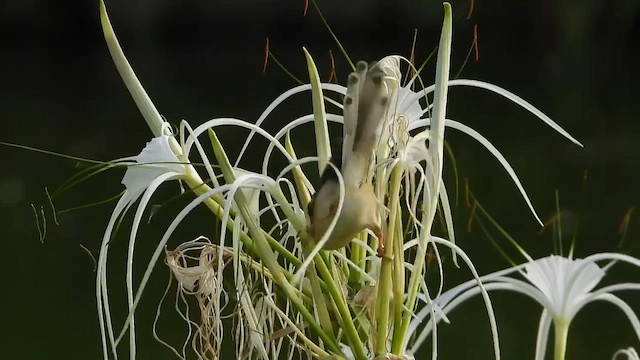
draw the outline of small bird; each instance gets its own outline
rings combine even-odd
[[[369,175],[374,151],[378,141],[381,128],[385,118],[389,101],[388,91],[384,81],[384,73],[374,66],[369,70],[366,62],[359,61],[355,71],[349,75],[343,111],[344,119],[344,127],[342,156],[334,156],[330,161],[340,172],[344,181],[344,198],[343,205],[334,229],[323,248],[327,250],[334,250],[344,247],[363,230],[369,229],[377,236],[379,244],[378,251],[381,256],[383,233],[379,213],[380,206]],[[316,243],[320,241],[336,215],[340,194],[340,185],[333,166],[327,166],[323,172],[320,185],[308,205],[309,221],[309,234]]]

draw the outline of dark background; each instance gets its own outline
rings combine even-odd
[[[566,235],[577,234],[576,257],[604,251],[624,251],[640,257],[640,216],[632,215],[626,241],[620,250],[618,227],[626,211],[640,202],[640,153],[636,142],[640,131],[638,99],[640,15],[639,1],[519,1],[477,0],[471,20],[466,20],[468,2],[453,1],[455,19],[452,74],[462,66],[473,37],[473,25],[478,24],[480,59],[468,62],[461,77],[488,81],[513,91],[545,112],[586,146],[582,149],[570,143],[525,111],[505,99],[482,90],[454,87],[449,94],[448,116],[472,126],[493,142],[514,166],[540,215],[546,220],[555,213],[555,190],[559,191]],[[265,76],[262,72],[265,37],[270,37],[272,51],[296,76],[307,79],[302,45],[313,54],[324,81],[329,73],[328,49],[333,50],[341,83],[350,69],[313,9],[303,18],[303,1],[108,1],[109,16],[128,58],[159,111],[174,124],[185,118],[193,126],[213,117],[230,116],[253,121],[276,96],[296,84],[271,61]],[[97,1],[16,1],[0,4],[1,75],[0,112],[3,141],[92,159],[109,160],[138,153],[151,135],[113,66],[100,30]],[[92,261],[79,244],[96,255],[113,203],[61,215],[57,227],[47,211],[48,233],[44,243],[39,242],[36,222],[29,204],[47,205],[44,188],[54,189],[84,166],[78,162],[2,145],[3,166],[0,175],[0,243],[5,254],[0,266],[0,359],[91,359],[101,357]],[[321,8],[352,59],[374,60],[388,54],[409,55],[414,29],[418,28],[417,61],[421,63],[436,45],[442,20],[441,3],[434,1],[320,1]],[[451,130],[447,135],[457,157],[458,170],[492,214],[536,258],[553,252],[550,232],[542,234],[510,180],[490,154],[464,136]],[[619,348],[639,345],[627,320],[619,310],[608,304],[592,304],[576,318],[569,337],[568,359],[607,359]],[[490,332],[481,300],[470,301],[451,315],[452,324],[440,327],[440,359],[492,359]],[[503,359],[532,358],[540,307],[518,295],[497,293],[492,297],[498,318]],[[469,235],[464,228],[469,212],[461,200],[456,211],[458,241],[483,274],[508,266],[477,228]],[[140,359],[172,359],[172,355],[151,339],[150,328],[158,297],[167,282],[165,269],[153,278],[138,317]],[[58,210],[101,200],[120,191],[121,169],[92,179],[55,200]],[[152,249],[162,227],[144,226],[138,245],[142,259]],[[607,282],[638,281],[640,270],[624,265],[611,269]],[[177,344],[185,328],[176,320],[167,320],[161,328],[164,336]],[[469,278],[468,270],[446,268],[449,286]],[[186,225],[181,236],[186,240],[208,229]],[[293,117],[281,112],[267,127],[274,130]],[[640,310],[640,294],[622,294],[636,311]],[[116,284],[111,298],[124,300],[123,285]],[[233,150],[233,131],[220,133],[223,140]],[[433,81],[433,64],[423,76],[427,84]],[[109,275],[124,280],[123,270],[115,269]],[[166,224],[172,214],[166,213],[155,224]],[[116,303],[114,311],[121,316],[125,304]],[[178,187],[166,186],[166,195],[174,194]],[[523,261],[503,242],[515,259]],[[114,254],[113,265],[123,259]]]

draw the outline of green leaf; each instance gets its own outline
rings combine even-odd
[[[105,39],[111,55],[121,77],[153,134],[155,137],[163,135],[164,121],[153,103],[142,86],[125,56],[114,32],[107,14],[105,5],[103,0],[100,0],[100,11],[101,23]]]
[[[307,50],[303,48],[307,62],[312,93],[312,100],[314,116],[315,135],[316,139],[317,154],[319,158],[319,173],[321,175],[331,157],[331,150],[328,131],[326,115],[324,103],[324,99],[318,72],[315,64],[311,56]]]

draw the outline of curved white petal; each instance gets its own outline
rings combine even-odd
[[[544,360],[546,352],[548,340],[552,319],[548,310],[544,308],[540,318],[536,342],[536,350],[534,360]]]
[[[111,318],[107,284],[107,263],[109,244],[113,230],[117,222],[128,210],[135,198],[133,198],[129,192],[125,192],[116,205],[113,211],[104,234],[100,249],[98,261],[96,269],[96,298],[101,334],[104,360],[109,358],[107,346],[110,346],[115,359],[117,359],[117,354],[113,329]]]
[[[631,324],[638,339],[640,340],[640,321],[632,308],[625,302],[615,295],[611,294],[603,293],[605,294],[599,294],[590,298],[591,301],[606,301],[611,303],[621,309],[624,313]]]
[[[293,96],[294,95],[302,92],[311,90],[311,84],[302,84],[286,91],[275,99],[263,112],[258,119],[255,124],[256,127],[260,127],[273,110],[285,100]],[[346,95],[346,87],[340,85],[334,84],[322,83],[320,87],[324,90],[329,90],[341,95]],[[251,140],[256,132],[253,128],[251,132],[248,136],[245,141],[234,166],[238,166]],[[335,103],[340,109],[342,105],[338,103]]]
[[[550,118],[528,102],[514,94],[496,85],[476,80],[462,79],[456,79],[454,80],[450,80],[448,84],[450,86],[470,86],[485,89],[496,93],[505,97],[535,115],[553,129],[574,143],[580,146],[584,146]],[[436,85],[432,85],[424,89],[424,93],[429,93],[434,91]],[[407,101],[418,101],[423,95],[416,94],[413,98]]]
[[[181,175],[178,173],[167,172],[159,176],[151,182],[141,199],[134,216],[129,242],[127,254],[126,279],[127,293],[129,311],[133,313],[132,305],[133,307],[133,264],[134,248],[138,230],[142,219],[143,214],[152,196],[161,184],[170,179]],[[134,359],[136,353],[135,326],[134,317],[132,314],[129,331],[130,335],[129,345],[130,347],[130,359]],[[116,346],[117,346],[123,333],[126,329],[122,328],[121,334],[116,341]]]
[[[618,360],[618,358],[624,355],[624,357],[625,355],[627,360],[640,360],[640,356],[634,348],[630,347],[626,349],[621,349],[615,352],[612,359],[613,360]]]
[[[543,223],[537,214],[526,192],[513,168],[506,159],[494,145],[478,132],[472,128],[459,122],[449,119],[445,119],[445,126],[458,130],[470,136],[484,146],[500,163],[507,172],[518,189],[530,210],[540,225],[544,224]],[[414,130],[421,127],[428,126],[432,123],[430,119],[423,119],[413,122],[410,126],[409,131]]]

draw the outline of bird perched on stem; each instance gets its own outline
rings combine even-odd
[[[344,121],[343,149],[341,158],[336,156],[330,161],[341,173],[344,184],[344,198],[341,212],[336,214],[342,190],[333,166],[327,166],[321,177],[321,184],[308,205],[309,219],[309,233],[315,242],[319,242],[328,229],[335,216],[338,216],[337,222],[323,248],[329,250],[334,250],[345,246],[363,230],[369,229],[377,236],[379,244],[377,253],[382,254],[382,243],[383,233],[379,213],[379,202],[369,175],[371,167],[373,154],[379,138],[380,130],[385,118],[389,101],[389,92],[384,81],[384,73],[375,66],[370,69],[365,61],[359,61],[355,71],[349,75],[343,111]]]

